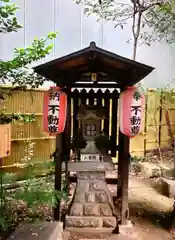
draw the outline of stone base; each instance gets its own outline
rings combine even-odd
[[[168,179],[172,179],[173,175],[173,166],[164,164],[160,164],[161,172],[161,176],[164,178]]]
[[[131,234],[132,236],[133,232],[133,226],[131,222],[132,221],[127,221],[127,224],[123,225],[119,225],[119,233],[123,235]]]
[[[107,228],[114,229],[116,226],[117,222],[115,217],[97,217],[91,216],[93,217],[87,216],[88,217],[82,216],[66,216],[66,221],[65,226],[66,224],[66,229],[69,228],[98,228],[96,229]]]
[[[139,162],[140,171],[142,175],[149,178],[156,177],[160,177],[161,175],[161,169],[159,165],[158,167],[158,165],[146,162],[141,162],[140,164]]]
[[[28,240],[32,240],[36,239],[41,240],[62,240],[63,227],[62,223],[58,222],[36,222],[38,223],[33,223],[24,224],[18,227],[14,233],[7,239],[10,240],[24,240],[24,239]]]
[[[169,180],[164,178],[160,178],[159,181],[158,181],[154,184],[154,188],[159,192],[165,196],[171,198],[175,198],[175,180]]]

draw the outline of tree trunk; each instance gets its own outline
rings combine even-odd
[[[136,59],[137,47],[137,39],[134,38],[133,49],[133,54],[132,58],[135,62]]]

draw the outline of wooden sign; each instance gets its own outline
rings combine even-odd
[[[44,97],[43,114],[43,118],[44,130],[50,134],[51,135],[56,135],[63,132],[65,127],[67,114],[67,96],[65,92],[61,91],[62,90],[58,87],[51,87],[48,92],[45,92]]]
[[[10,155],[11,145],[11,125],[9,124],[4,124],[0,125],[0,158],[6,157]]]
[[[100,154],[81,154],[81,161],[100,161]]]

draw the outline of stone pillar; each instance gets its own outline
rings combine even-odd
[[[106,169],[102,168],[97,170],[83,170],[77,172],[77,184],[72,203],[70,210],[69,216],[66,217],[66,227],[72,227],[81,228],[79,227],[88,228],[109,228],[114,229],[116,226],[116,218],[113,213],[114,213],[114,209],[113,200],[110,192],[109,192],[105,178],[105,170]],[[102,163],[99,164],[102,165]]]

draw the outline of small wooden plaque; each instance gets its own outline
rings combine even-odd
[[[10,155],[11,143],[11,125],[9,124],[4,124],[0,125],[0,158],[6,157]]]

